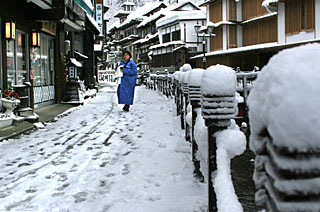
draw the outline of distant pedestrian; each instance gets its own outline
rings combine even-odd
[[[137,66],[135,62],[133,61],[131,53],[128,51],[124,51],[123,54],[123,61],[121,61],[119,65],[121,73],[122,72],[123,72],[123,76],[121,78],[121,82],[118,87],[117,92],[118,100],[118,104],[124,104],[123,110],[127,112],[128,112],[130,107],[133,103],[134,97],[134,92],[136,83],[137,75]]]

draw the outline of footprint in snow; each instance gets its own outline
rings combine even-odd
[[[80,192],[72,196],[75,198],[75,201],[73,202],[78,203],[85,201],[87,196],[87,193],[85,192]]]

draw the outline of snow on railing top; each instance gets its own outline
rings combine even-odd
[[[207,69],[203,74],[201,85],[202,94],[208,95],[227,96],[233,96],[235,95],[237,80],[236,72],[230,67],[229,67],[222,65],[217,65],[207,68]]]
[[[319,143],[320,133],[320,100],[319,96],[320,84],[320,71],[319,73],[320,62],[319,58],[320,52],[320,44],[310,44],[285,50],[272,57],[267,65],[262,69],[248,98],[250,122],[252,129],[250,147],[255,152],[261,144],[259,137],[261,132],[266,128],[272,137],[273,143],[277,148],[284,148],[288,151],[293,152],[315,152],[320,153],[320,147]]]
[[[188,78],[189,83],[188,81],[189,86],[201,86],[202,75],[204,70],[205,69],[195,68],[197,69],[192,69],[189,74],[189,80]]]

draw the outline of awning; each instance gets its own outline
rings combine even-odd
[[[84,27],[81,26],[69,19],[63,18],[65,19],[60,20],[60,22],[65,24],[65,30],[68,31],[83,31],[85,30]]]

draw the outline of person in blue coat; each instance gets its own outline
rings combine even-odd
[[[123,72],[123,76],[121,78],[121,82],[117,89],[118,103],[119,104],[124,104],[123,110],[127,112],[129,111],[130,105],[133,105],[135,87],[136,83],[137,73],[137,66],[135,62],[133,61],[131,53],[128,51],[124,51],[123,54],[123,61],[120,62],[119,66],[121,67],[119,71]]]

